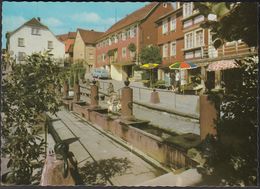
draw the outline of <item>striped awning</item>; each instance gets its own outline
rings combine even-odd
[[[222,61],[217,61],[213,63],[209,64],[208,69],[207,67],[207,71],[217,71],[231,69],[235,68],[239,68],[239,65],[234,61],[236,60],[220,60]]]

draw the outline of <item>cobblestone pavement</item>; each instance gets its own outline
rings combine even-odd
[[[99,131],[77,116],[65,110],[62,110],[57,113],[57,117],[53,116],[52,119],[57,120],[53,122],[53,124],[55,129],[58,133],[62,140],[73,137],[79,137],[79,140],[75,142],[70,145],[70,149],[74,154],[79,163],[79,167],[83,166],[86,161],[91,161],[95,160],[108,159],[113,157],[122,158],[127,158],[131,163],[131,168],[127,170],[124,174],[120,176],[116,176],[110,179],[113,185],[119,186],[123,185],[128,186],[139,184],[157,177],[164,173],[146,162],[142,159],[114,141]]]

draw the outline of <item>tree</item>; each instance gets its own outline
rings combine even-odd
[[[62,69],[53,59],[48,51],[44,53],[35,53],[27,57],[24,64],[18,64],[12,63],[12,70],[4,81],[3,105],[2,134],[3,145],[2,146],[2,155],[6,155],[9,161],[7,165],[10,169],[9,173],[5,175],[9,183],[21,185],[22,184],[27,185],[39,180],[39,178],[43,164],[45,148],[45,142],[39,133],[45,120],[43,115],[47,111],[54,114],[57,111],[60,104],[60,96],[56,89],[61,87],[63,78]]]
[[[128,50],[132,52],[136,52],[136,45],[134,43],[130,43],[128,46]]]
[[[217,19],[215,20],[209,20],[202,24],[202,27],[211,29],[211,30],[214,35],[212,35],[212,41],[215,41],[213,45],[217,48],[221,46],[224,42],[229,41],[241,40],[245,42],[249,46],[257,46],[257,6],[257,2],[217,2],[219,3],[213,2],[195,2],[195,8],[199,10],[200,13],[206,17],[211,14],[212,15],[216,15]]]
[[[162,57],[160,53],[160,48],[157,46],[147,46],[143,48],[142,47],[140,54],[140,59],[142,64],[149,63],[155,63],[160,64],[162,61]]]
[[[240,81],[232,80],[232,87],[227,93],[222,96],[221,115],[220,119],[216,121],[217,137],[209,136],[201,144],[201,149],[206,160],[206,162],[200,170],[205,177],[207,184],[222,185],[256,185],[257,169],[257,116],[257,75],[258,59],[255,55],[241,60],[236,60],[240,67],[238,74]],[[213,36],[214,46],[218,47],[227,41],[240,40],[244,41],[249,46],[257,46],[257,4],[244,2],[240,3],[220,2],[222,3],[210,3],[195,3],[195,7],[204,15],[214,14],[218,17],[216,21],[208,21],[201,26],[210,29],[214,34]],[[209,94],[209,99],[216,100],[215,95]]]

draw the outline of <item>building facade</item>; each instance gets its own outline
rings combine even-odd
[[[96,55],[96,40],[104,33],[102,32],[98,32],[93,30],[77,29],[75,40],[73,48],[73,61],[74,63],[81,62],[86,66],[86,70],[87,72],[91,72],[92,68],[95,63]]]
[[[173,10],[171,3],[163,3],[153,2],[127,16],[115,24],[106,31],[97,41],[96,58],[96,62],[95,67],[103,68],[108,70],[111,74],[112,79],[118,80],[120,81],[133,76],[133,71],[132,69],[133,65],[138,64],[138,56],[142,48],[148,45],[157,45],[157,30],[155,22],[158,18],[168,12]]]
[[[57,34],[57,38],[65,44],[65,62],[68,63],[73,63],[73,49],[76,36],[76,32],[67,32],[69,33],[58,35]]]
[[[162,62],[158,69],[158,80],[164,80],[168,86],[171,84],[171,80],[169,66],[174,63],[176,62],[180,62],[184,61],[183,51],[182,51],[184,47],[184,37],[182,21],[182,3],[178,2],[175,2],[174,10],[164,15],[157,20],[156,21],[157,26],[158,46],[160,47],[160,51],[162,56]]]
[[[26,55],[30,55],[35,52],[42,52],[48,50],[50,50],[53,55],[54,58],[63,61],[63,60],[65,56],[65,46],[62,42],[58,40],[54,34],[50,31],[48,27],[44,25],[40,22],[40,18],[32,18],[32,19],[28,21],[18,28],[12,32],[7,33],[7,50],[16,61],[18,63],[22,63]]]

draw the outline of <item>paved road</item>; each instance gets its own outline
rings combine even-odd
[[[127,172],[120,176],[116,176],[111,179],[112,184],[118,186],[122,185],[126,186],[139,184],[149,180],[155,178],[163,173],[146,162],[142,159],[131,152],[114,141],[103,134],[95,128],[91,126],[86,122],[75,115],[65,110],[63,110],[57,113],[57,117],[53,116],[52,118],[56,120],[53,123],[55,129],[58,133],[62,139],[70,138],[75,136],[79,137],[79,141],[75,142],[70,145],[70,149],[74,154],[79,163],[79,167],[83,166],[86,161],[93,161],[93,157],[95,160],[108,159],[113,157],[122,158],[127,157],[131,164],[131,168]]]

